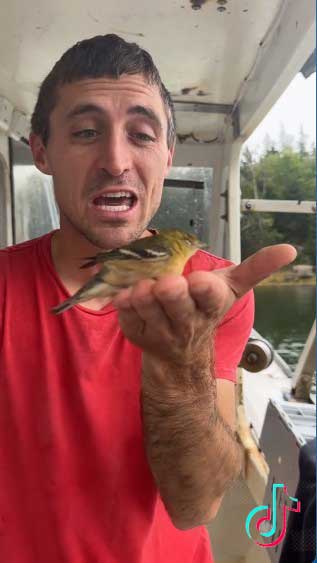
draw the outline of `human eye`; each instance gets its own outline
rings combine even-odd
[[[94,129],[89,128],[87,129],[81,129],[73,132],[72,135],[73,137],[81,139],[91,139],[96,138],[99,134],[99,132],[98,131]]]
[[[148,143],[152,143],[156,141],[155,137],[143,132],[136,132],[132,134],[132,136],[137,142],[145,144]]]

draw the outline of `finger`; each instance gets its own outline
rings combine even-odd
[[[146,328],[145,323],[133,306],[132,301],[132,295],[133,287],[121,290],[113,300],[113,305],[118,309],[118,319],[121,327],[126,337],[130,339],[133,343],[138,343],[138,338],[144,334]]]
[[[113,299],[112,302],[113,306],[120,310],[128,310],[132,308],[131,301],[132,287],[126,289],[122,289]]]
[[[165,313],[172,323],[174,327],[180,323],[184,323],[195,314],[196,310],[195,304],[189,293],[187,280],[182,276],[178,276],[166,275],[158,280],[153,289],[154,294],[160,303]]]
[[[203,312],[208,317],[212,319],[213,317],[218,318],[221,313],[226,309],[230,308],[235,298],[225,279],[215,275],[216,272],[204,271],[195,271],[188,275],[187,279],[190,293],[191,296],[199,310]]]
[[[145,330],[145,323],[133,308],[128,309],[122,309],[118,311],[118,317],[120,325],[126,337],[134,343],[138,343],[138,338],[144,334]]]
[[[148,279],[139,282],[133,287],[131,295],[131,304],[140,317],[147,323],[153,325],[156,329],[159,327],[164,330],[170,330],[169,322],[160,303],[153,292],[153,288],[156,282]]]
[[[245,260],[239,265],[223,270],[218,270],[214,274],[221,275],[224,273],[233,291],[237,297],[240,297],[259,283],[276,271],[292,262],[296,258],[297,252],[293,246],[286,244],[281,244],[263,248]]]

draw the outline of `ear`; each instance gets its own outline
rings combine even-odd
[[[166,170],[166,177],[169,172],[172,166],[173,159],[175,150],[175,147],[176,141],[175,141],[172,146],[168,149],[168,156]]]
[[[48,175],[52,174],[50,166],[48,160],[47,155],[47,151],[40,136],[33,133],[31,133],[29,137],[29,142],[32,153],[35,166],[43,173]]]

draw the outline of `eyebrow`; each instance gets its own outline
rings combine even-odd
[[[162,131],[162,125],[161,121],[159,117],[152,108],[146,106],[140,105],[131,106],[127,111],[128,115],[140,115],[145,117],[152,122]],[[71,111],[67,113],[66,118],[70,120],[71,119],[78,116],[89,113],[96,113],[100,115],[104,114],[105,112],[100,106],[90,103],[85,104],[80,104],[74,107]]]
[[[95,113],[102,114],[104,113],[102,109],[97,105],[89,103],[86,104],[80,104],[75,106],[71,111],[66,114],[66,118],[68,119],[72,119],[74,117],[88,113]]]
[[[161,130],[162,128],[162,124],[160,119],[153,109],[146,106],[140,105],[136,105],[129,108],[127,113],[130,115],[140,115],[145,117],[151,121]]]

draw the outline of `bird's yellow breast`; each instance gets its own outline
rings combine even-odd
[[[129,260],[125,261],[119,260],[113,260],[107,266],[107,270],[104,278],[107,283],[114,286],[123,285],[127,287],[142,279],[146,279],[157,278],[166,274],[172,274],[181,275],[187,260],[196,252],[189,249],[184,252],[177,252],[172,256],[164,260]]]

